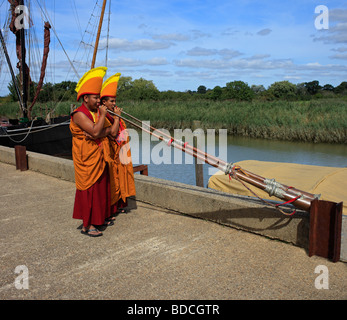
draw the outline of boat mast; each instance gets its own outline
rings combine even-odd
[[[95,65],[96,56],[98,47],[101,30],[102,25],[103,21],[104,13],[106,4],[106,0],[103,0],[103,3],[100,17],[98,29],[97,35],[95,43],[93,57],[91,67],[91,69],[93,69]]]
[[[22,93],[23,113],[23,120],[28,117],[27,107],[28,91],[28,82],[26,66],[25,59],[26,59],[25,54],[26,54],[25,45],[25,28],[22,26],[20,29],[20,35],[21,55],[21,59],[20,63],[22,75]],[[24,0],[20,0],[19,3],[22,6],[24,6]]]

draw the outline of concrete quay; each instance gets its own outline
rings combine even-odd
[[[262,209],[255,203],[249,205],[248,212],[243,198],[224,198],[222,194],[199,188],[136,175],[137,197],[129,202],[131,210],[127,213],[118,215],[114,226],[106,228],[102,237],[92,238],[82,235],[79,230],[80,222],[72,219],[75,190],[72,161],[35,154],[28,152],[29,171],[15,170],[13,150],[0,147],[0,300],[78,299],[173,300],[296,299],[309,300],[314,299],[343,300],[347,298],[347,265],[343,262],[332,263],[328,260],[317,256],[309,257],[305,243],[307,224],[305,214],[299,215],[298,221],[287,220],[266,208]],[[213,222],[211,206],[222,215]],[[235,209],[231,223],[230,212],[225,210],[228,205]],[[266,224],[275,222],[276,228],[267,228]],[[250,222],[239,220],[243,213]],[[256,218],[255,214],[264,212],[268,214]],[[282,236],[277,229],[286,229]],[[21,279],[27,273],[28,279]],[[257,221],[259,226],[251,225]]]

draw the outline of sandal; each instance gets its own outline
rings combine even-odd
[[[106,218],[104,224],[101,226],[113,226],[114,224],[113,220],[110,218]]]
[[[92,237],[98,237],[103,235],[100,231],[94,228],[93,229],[83,230],[82,228],[81,232],[82,234]],[[95,234],[95,232],[99,232],[97,233]],[[94,233],[92,233],[93,231]]]

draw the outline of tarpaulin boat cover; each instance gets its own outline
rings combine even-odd
[[[250,160],[246,160],[234,163],[243,169],[258,175],[264,178],[273,179],[282,184],[304,191],[314,194],[321,194],[320,200],[325,200],[339,203],[343,201],[343,214],[347,216],[347,167],[342,168],[296,164],[292,163],[269,162]],[[209,179],[208,186],[209,188],[229,193],[254,197],[254,195],[249,191],[238,181],[226,175],[223,171],[219,171]],[[273,196],[271,197],[264,191],[246,183],[245,184],[261,198],[273,200],[282,202],[281,200]]]

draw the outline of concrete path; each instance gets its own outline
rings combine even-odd
[[[347,299],[347,264],[342,262],[334,263],[319,257],[309,257],[304,249],[206,221],[181,215],[140,202],[136,202],[137,208],[118,216],[115,225],[107,228],[102,237],[92,238],[82,235],[78,229],[80,222],[72,219],[75,187],[73,183],[30,171],[16,171],[14,166],[0,163],[0,299],[160,299],[216,299],[220,300],[241,299]],[[327,289],[317,289],[323,285],[328,285]],[[23,279],[27,273],[29,279]]]

